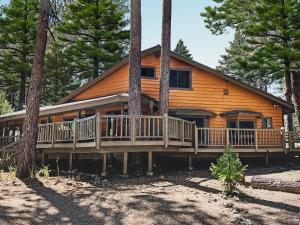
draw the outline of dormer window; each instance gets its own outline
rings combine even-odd
[[[142,66],[141,71],[141,77],[144,78],[153,78],[157,77],[155,75],[155,67],[152,67]]]

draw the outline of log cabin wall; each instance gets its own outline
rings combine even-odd
[[[228,82],[221,78],[173,58],[171,60],[171,68],[182,69],[188,69],[192,70],[192,89],[170,89],[170,108],[195,108],[208,110],[218,115],[210,119],[209,123],[210,127],[227,127],[227,119],[220,116],[219,114],[225,111],[244,109],[260,112],[266,117],[271,117],[273,128],[280,128],[283,126],[282,119],[283,111],[281,107],[277,107],[272,101],[232,83]],[[123,66],[105,78],[74,97],[71,101],[75,101],[110,95],[128,91],[128,64]],[[142,66],[152,66],[156,67],[156,77],[151,79],[148,78],[142,79],[142,92],[157,100],[159,99],[160,60],[159,56],[156,53],[142,57]],[[262,128],[262,118],[253,117],[257,128]],[[224,94],[225,88],[229,95]]]

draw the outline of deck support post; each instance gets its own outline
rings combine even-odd
[[[268,166],[269,164],[269,150],[267,150],[265,156],[265,165]]]
[[[124,152],[123,159],[123,177],[128,177],[128,152]]]
[[[292,132],[290,131],[288,131],[288,135],[289,139],[288,137],[289,141],[289,151],[293,151],[293,147],[292,136]]]
[[[188,154],[188,168],[191,172],[193,170],[192,159],[192,155],[190,154]]]
[[[45,164],[45,155],[44,151],[42,151],[41,162],[41,163],[42,168]]]
[[[103,160],[102,169],[101,176],[104,177],[107,175],[107,153],[104,153],[103,156]]]
[[[70,153],[69,158],[69,170],[71,173],[72,169],[73,155],[73,154],[74,153]]]
[[[153,176],[153,155],[152,151],[149,151],[148,154],[148,167],[147,176]]]

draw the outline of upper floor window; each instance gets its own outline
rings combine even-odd
[[[182,88],[187,89],[192,87],[191,80],[191,71],[189,70],[170,70],[170,88]]]
[[[263,128],[269,129],[272,128],[273,124],[272,126],[272,118],[270,117],[266,117],[264,118],[263,119]]]
[[[141,77],[144,78],[155,78],[155,67],[147,67],[145,66],[141,68]]]

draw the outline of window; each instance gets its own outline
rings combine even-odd
[[[240,121],[239,124],[239,128],[244,129],[254,129],[255,128],[254,121]]]
[[[191,71],[185,70],[171,70],[170,73],[170,88],[190,88],[192,87],[191,82]]]
[[[228,120],[227,123],[227,127],[229,128],[233,128],[248,129],[253,129],[255,128],[255,124],[254,121],[239,121],[237,124],[237,121],[235,120]],[[238,128],[237,126],[238,125]]]
[[[265,117],[267,118],[263,118],[263,128],[269,129],[272,128],[272,118],[270,117]]]
[[[142,67],[141,70],[141,77],[144,78],[155,78],[155,67]]]

